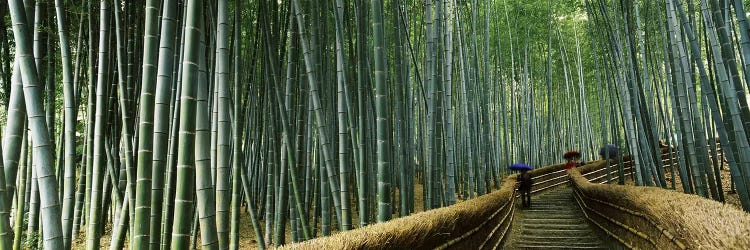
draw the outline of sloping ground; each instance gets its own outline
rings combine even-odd
[[[520,209],[516,210],[512,232],[503,248],[508,249],[609,249],[618,248],[619,244],[614,244],[601,232],[596,227],[589,224],[584,215],[574,200],[572,188],[566,185],[549,191],[537,196],[532,196],[532,208]],[[520,207],[520,200],[516,205]]]

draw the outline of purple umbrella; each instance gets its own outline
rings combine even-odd
[[[518,171],[525,170],[531,170],[534,168],[526,164],[522,163],[518,162],[520,163],[516,163],[509,165],[509,167],[508,168],[512,170],[520,170]]]

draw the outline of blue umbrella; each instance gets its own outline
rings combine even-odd
[[[608,144],[607,146],[601,147],[599,153],[601,157],[606,158],[607,155],[605,154],[609,153],[610,160],[611,159],[613,159],[618,156],[619,152],[619,147],[613,144]]]
[[[531,170],[534,168],[526,164],[522,163],[518,162],[520,163],[516,163],[509,165],[509,167],[508,168],[512,170]]]

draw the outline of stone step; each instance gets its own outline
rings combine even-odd
[[[579,229],[583,230],[586,229],[590,229],[590,227],[586,224],[564,224],[544,223],[540,222],[534,223],[524,222],[523,228],[526,229],[552,230],[574,230]]]
[[[568,249],[608,249],[610,248],[599,246],[575,246],[559,245],[553,246],[541,245],[524,245],[518,244],[514,247],[517,249],[549,249],[554,250],[561,249],[559,250]]]
[[[526,240],[522,239],[521,241],[517,242],[517,245],[543,246],[556,246],[579,247],[598,247],[602,245],[599,241],[583,242],[565,242],[543,241],[534,241]]]
[[[524,214],[520,217],[524,220],[531,219],[552,220],[571,220],[580,219],[584,218],[584,216],[579,214],[546,214],[534,215],[528,214]]]
[[[542,201],[551,203],[556,202],[563,203],[572,202],[575,200],[570,197],[560,198],[554,198],[536,197],[532,197],[532,199],[535,198],[537,198]]]
[[[593,233],[590,228],[584,229],[542,229],[524,228],[521,230],[522,236],[526,235],[539,236],[556,236],[575,237],[580,236],[587,237],[592,235]]]
[[[542,212],[537,212],[535,213],[531,213],[522,215],[521,218],[524,219],[567,219],[584,218],[584,214],[574,213],[566,213],[548,212],[540,213]]]
[[[532,206],[532,208],[524,211],[524,213],[528,212],[528,214],[533,216],[531,218],[550,216],[559,215],[563,215],[582,216],[581,212],[570,209],[541,209],[533,208]]]
[[[535,200],[536,200],[543,203],[568,203],[575,202],[574,200],[570,198],[562,199],[554,198],[556,199],[550,199],[542,197],[532,197],[532,201]]]
[[[532,195],[532,197],[536,197],[548,199],[572,199],[573,197],[572,193],[568,193],[570,194],[556,194],[538,195],[536,196]]]
[[[532,199],[532,205],[538,204],[541,205],[560,206],[578,207],[578,204],[573,200],[550,201],[549,201],[541,199],[537,200]]]
[[[527,235],[522,237],[523,240],[532,241],[555,242],[596,242],[600,240],[595,236],[585,236],[573,237],[551,236],[547,236]]]
[[[524,218],[523,221],[524,224],[550,223],[559,224],[565,224],[569,225],[574,224],[586,224],[587,222],[584,218],[580,217],[572,217],[570,218]]]
[[[536,204],[532,203],[532,207],[533,209],[537,209],[546,210],[544,209],[551,210],[578,210],[578,208],[565,204]]]
[[[582,213],[578,210],[575,210],[570,208],[566,209],[539,209],[532,205],[531,209],[526,209],[522,212],[531,214],[537,216],[545,214],[554,215],[554,214],[561,215],[579,215]]]
[[[573,192],[558,192],[556,193],[550,193],[538,195],[540,197],[571,197],[573,194]]]
[[[547,211],[547,212],[551,211],[572,212],[580,211],[581,210],[577,207],[567,206],[562,206],[548,205],[531,203],[531,207],[523,209],[525,211],[523,212],[530,211],[538,210],[541,211]]]
[[[571,197],[545,197],[531,196],[532,200],[536,199],[539,200],[546,202],[568,202],[573,201],[575,200]]]

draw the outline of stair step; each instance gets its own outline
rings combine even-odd
[[[529,212],[527,213],[531,214],[535,216],[544,215],[581,215],[580,211],[567,208],[563,209],[539,209],[535,207],[534,207],[524,210],[524,213]]]
[[[526,229],[552,230],[563,230],[590,229],[590,227],[586,224],[564,224],[542,223],[524,223],[523,228]]]
[[[551,241],[553,242],[545,241],[536,241],[522,240],[518,242],[517,241],[517,245],[523,245],[546,246],[560,246],[583,247],[596,247],[601,246],[600,242],[597,241],[593,242],[557,242]]]
[[[568,220],[581,219],[584,217],[581,215],[574,215],[572,214],[570,215],[551,214],[549,215],[542,216],[536,215],[522,215],[521,217],[523,221],[531,219],[537,220],[535,219],[548,220]]]
[[[541,198],[539,200],[538,198],[538,203],[543,204],[549,204],[564,205],[573,204],[574,201],[570,199],[562,200],[552,200],[552,201]],[[532,200],[534,200],[533,198]]]
[[[554,193],[538,195],[540,197],[568,197],[572,196],[573,193],[571,192],[567,193]]]
[[[546,204],[532,204],[532,209],[547,210],[560,210],[562,211],[573,210],[573,207],[572,207],[568,205]]]
[[[530,223],[532,224],[543,223],[568,224],[583,224],[587,223],[586,220],[581,217],[572,217],[570,218],[527,218],[523,219],[523,223],[525,224]]]
[[[608,249],[608,248],[600,246],[573,246],[559,245],[553,246],[541,245],[520,245],[520,244],[515,246],[515,248],[522,249]]]
[[[565,242],[590,242],[599,241],[599,238],[592,236],[567,237],[557,236],[543,236],[529,235],[528,235],[520,237],[524,240],[533,241],[542,241]]]
[[[571,198],[557,198],[553,199],[541,197],[532,197],[532,200],[540,200],[541,202],[548,203],[568,203],[573,202],[575,201]]]
[[[554,206],[569,207],[577,207],[577,203],[574,203],[574,201],[554,202],[552,202],[538,201],[532,200],[532,205]]]
[[[555,203],[550,203],[536,202],[532,201],[531,204],[531,208],[540,208],[538,207],[547,208],[564,209],[568,210],[573,209],[578,210],[578,205],[574,203],[567,204]]]
[[[568,193],[570,194],[562,194],[546,195],[542,195],[532,196],[535,197],[540,197],[550,199],[571,199],[572,197],[572,193]]]
[[[571,209],[539,209],[532,205],[533,206],[529,209],[524,210],[524,212],[536,213],[549,214],[553,214],[572,215],[576,215],[580,214],[580,211],[575,211]]]
[[[541,229],[525,228],[521,231],[523,235],[529,235],[538,236],[536,235],[545,236],[565,236],[569,237],[584,236],[590,236],[594,233],[589,229]]]

